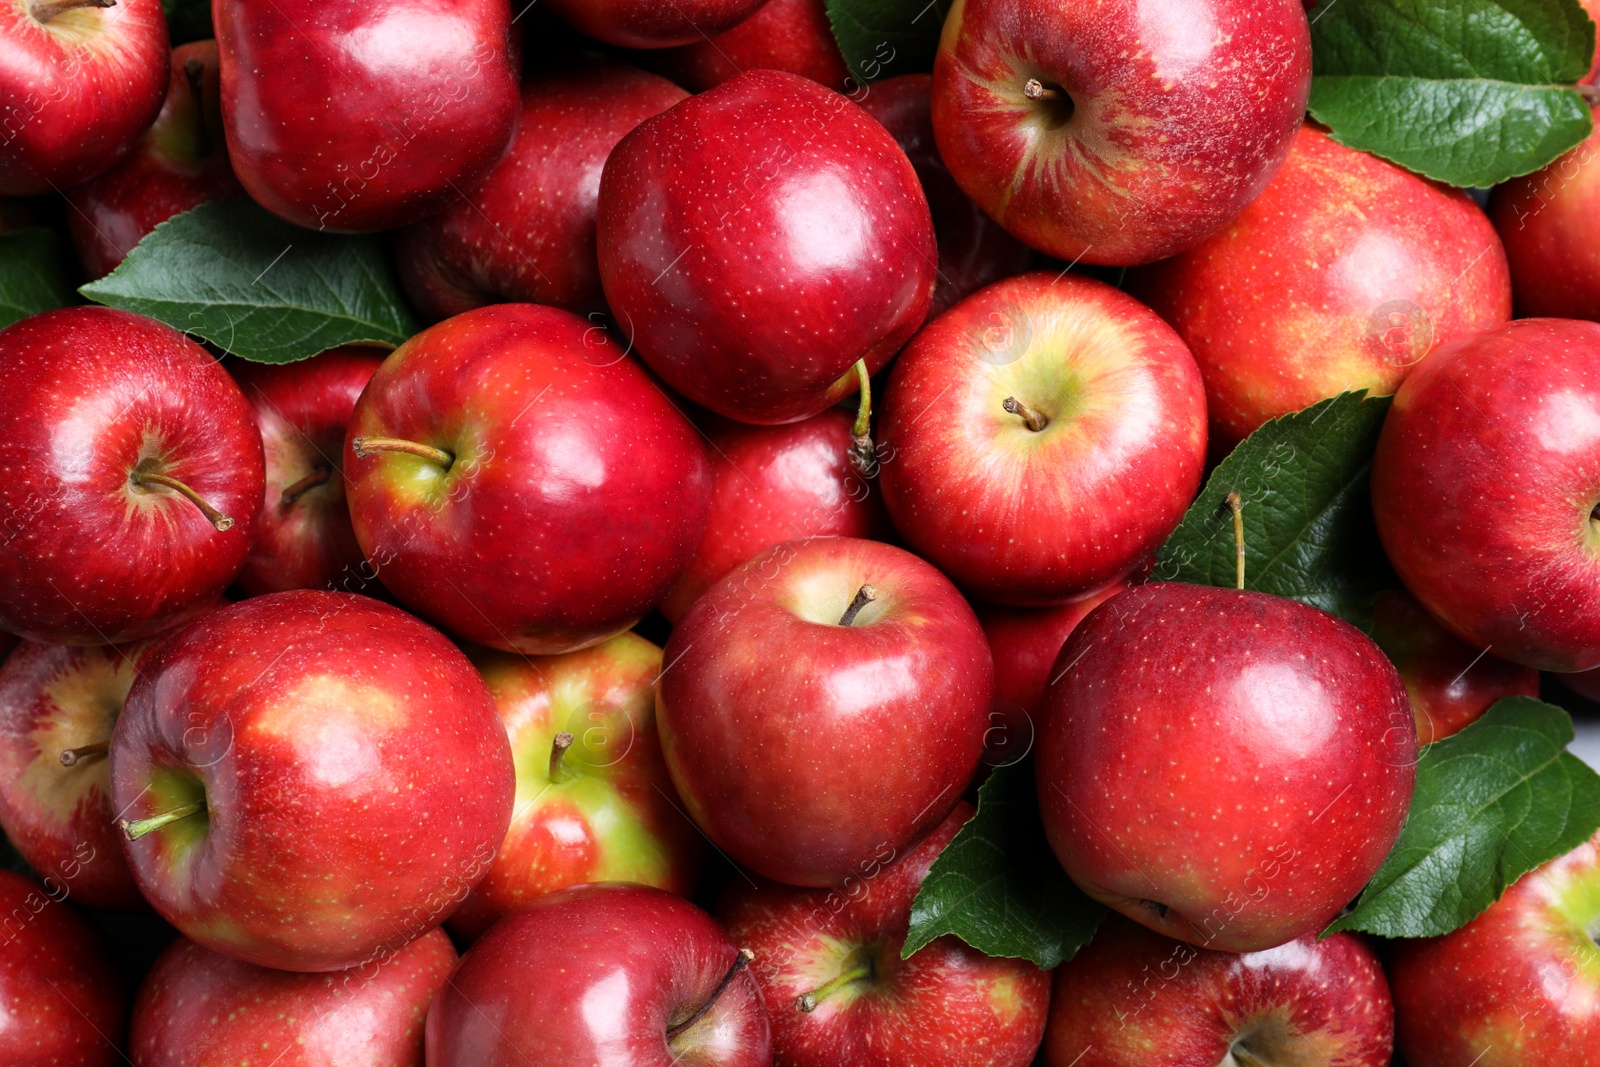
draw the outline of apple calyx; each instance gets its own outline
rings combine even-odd
[[[796,1010],[805,1013],[812,1013],[827,998],[840,989],[857,982],[870,981],[874,976],[874,969],[870,957],[865,962],[845,970],[835,977],[816,989],[798,996],[794,1003]]]
[[[755,958],[753,951],[747,948],[740,948],[733,962],[717,986],[706,1000],[684,1020],[667,1028],[666,1035],[668,1041],[674,1039],[691,1028],[706,1015],[739,974]]]
[[[1029,430],[1033,432],[1040,432],[1048,426],[1050,421],[1047,416],[1012,396],[1008,396],[1002,401],[1002,406],[1006,412],[1021,417]]]
[[[150,817],[138,820],[118,820],[118,825],[128,840],[133,841],[173,823],[190,817],[206,810],[207,806],[204,799],[182,805]]]
[[[293,483],[282,491],[279,501],[284,508],[292,505],[306,492],[327,483],[331,477],[331,470],[325,466],[318,466],[310,473]]]
[[[196,156],[204,158],[211,156],[214,147],[206,121],[203,103],[203,86],[205,70],[205,65],[199,58],[189,58],[184,65],[184,74],[189,87],[195,117],[194,126]]]
[[[87,7],[108,8],[116,5],[117,0],[43,0],[43,2],[35,2],[29,6],[29,13],[38,22],[47,23],[58,15],[70,10]]]
[[[106,756],[109,748],[109,742],[104,741],[63,750],[59,758],[61,766],[70,768],[82,763]]]
[[[560,770],[564,754],[573,743],[575,737],[569,732],[563,731],[557,733],[553,739],[548,767],[548,779],[552,784],[559,783],[561,775]]]
[[[1242,495],[1236,491],[1230,491],[1225,498],[1226,504],[1232,513],[1235,548],[1236,578],[1236,589],[1241,590],[1245,589],[1245,571],[1246,561],[1242,507]]]
[[[870,375],[864,360],[858,360],[854,366],[859,385],[858,411],[852,429],[852,436],[849,456],[853,468],[864,477],[871,477],[875,471],[875,449],[870,436],[871,397]]]
[[[130,484],[143,488],[158,486],[175,491],[193,503],[217,532],[225,532],[233,527],[234,520],[218,510],[182,481],[160,473],[157,469],[158,461],[144,460],[128,474]]]
[[[860,612],[869,603],[873,602],[876,598],[875,588],[870,584],[863,584],[843,613],[837,625],[844,627],[851,626]]]
[[[403,439],[372,436],[354,437],[352,444],[355,455],[361,459],[384,452],[394,452],[412,455],[436,464],[448,471],[453,464],[455,457],[449,452],[423,444]]]

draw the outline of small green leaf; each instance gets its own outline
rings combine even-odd
[[[1426,937],[1447,934],[1476,917],[1528,871],[1581,845],[1600,828],[1600,776],[1564,749],[1574,736],[1572,721],[1564,710],[1526,696],[1497,701],[1482,718],[1457,734],[1425,748],[1418,766],[1416,791],[1407,821],[1396,845],[1351,912],[1334,922],[1325,933],[1354,929],[1386,937]]]
[[[931,71],[945,16],[951,5],[951,0],[826,0],[827,14],[842,55],[855,80],[863,84],[890,76]]]
[[[1583,140],[1593,129],[1589,107],[1571,85],[1588,72],[1595,45],[1595,27],[1576,0],[1325,0],[1312,15],[1314,80],[1309,110],[1341,143],[1382,156],[1414,171],[1457,186],[1489,186],[1541,168]]]
[[[1378,592],[1399,587],[1379,544],[1371,513],[1368,486],[1371,459],[1390,399],[1349,392],[1264,424],[1233,450],[1216,469],[1170,539],[1161,549],[1153,578],[1224,587],[1235,586],[1236,550],[1228,494],[1237,491],[1243,500],[1246,588],[1304,601],[1365,628],[1370,624],[1371,603]]]
[[[69,274],[70,255],[62,239],[49,229],[31,228],[0,235],[0,328],[37,313],[78,302]]]
[[[934,862],[915,899],[901,958],[907,957],[939,936],[952,934],[987,955],[1024,958],[1047,970],[1072,957],[1092,936],[1107,910],[1083,894],[1063,872],[1043,834],[1030,762],[995,769],[979,791],[977,811]]]
[[[398,345],[418,329],[389,268],[380,237],[322,234],[283,222],[247,200],[211,201],[163,223],[141,241],[113,273],[80,289],[91,300],[152,317],[210,342],[243,359],[271,363],[292,362],[349,342]]]

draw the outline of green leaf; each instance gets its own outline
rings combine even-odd
[[[211,201],[165,222],[143,239],[112,274],[79,289],[89,299],[151,317],[200,337],[243,359],[271,363],[293,362],[345,343],[398,344],[419,328],[398,290],[379,237],[334,235],[294,227],[246,200]]]
[[[69,274],[70,257],[63,240],[54,232],[43,228],[31,228],[9,233],[0,233],[0,328],[37,313],[78,302]]]
[[[952,0],[826,0],[827,14],[842,55],[855,79],[863,84],[890,76],[931,71],[944,19]]]
[[[941,935],[952,934],[987,955],[1024,958],[1047,970],[1072,957],[1091,938],[1107,910],[1083,894],[1063,872],[1043,834],[1030,762],[995,769],[979,791],[977,812],[935,860],[914,901],[902,959]]]
[[[171,42],[175,45],[213,37],[210,0],[163,0],[163,9],[168,21]]]
[[[1365,398],[1365,392],[1346,393],[1264,424],[1220,463],[1161,552],[1153,578],[1224,587],[1235,586],[1236,551],[1228,493],[1242,496],[1247,588],[1307,602],[1364,628],[1369,627],[1372,601],[1377,592],[1400,587],[1380,547],[1371,513],[1368,488],[1371,457],[1391,398]]]
[[[1583,140],[1592,130],[1591,110],[1571,85],[1588,72],[1595,45],[1595,27],[1576,0],[1325,0],[1312,15],[1314,81],[1309,110],[1342,144],[1372,152],[1419,173],[1458,186],[1489,186],[1541,168]]]
[[[1447,934],[1479,915],[1526,872],[1579,846],[1600,829],[1600,776],[1564,749],[1575,734],[1567,712],[1529,697],[1499,700],[1482,718],[1459,733],[1425,748],[1418,766],[1416,791],[1407,821],[1398,842],[1351,912],[1334,922],[1325,933],[1356,929],[1385,937],[1426,937]]]

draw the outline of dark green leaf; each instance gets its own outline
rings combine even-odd
[[[167,17],[171,41],[175,45],[192,41],[211,38],[213,34],[210,0],[163,0],[163,9]]]
[[[1341,143],[1374,153],[1420,173],[1459,186],[1488,186],[1541,168],[1583,140],[1592,129],[1589,107],[1571,85],[1588,72],[1595,45],[1595,27],[1576,0],[1325,0],[1312,15],[1314,78],[1309,110]]]
[[[826,0],[827,14],[842,55],[856,80],[864,84],[890,76],[931,71],[945,15],[950,8],[950,0]]]
[[[52,231],[40,227],[0,234],[0,327],[37,313],[78,302],[69,274],[69,253],[63,240]]]
[[[247,200],[212,201],[165,222],[138,244],[112,275],[82,287],[81,292],[95,301],[153,317],[202,338],[241,358],[268,363],[291,362],[342,344],[362,342],[397,345],[419,328],[399,294],[379,237],[333,235],[299,228],[277,219]]]
[[[1304,601],[1365,628],[1369,625],[1372,599],[1380,591],[1399,587],[1377,540],[1368,494],[1370,462],[1390,399],[1349,392],[1265,424],[1246,439],[1217,468],[1175,532],[1161,550],[1154,578],[1225,587],[1235,586],[1236,552],[1228,494],[1237,490],[1243,500],[1247,588]]]
[[[1024,958],[1049,969],[1070,958],[1091,938],[1106,909],[1083,894],[1063,872],[1042,832],[1030,761],[1018,765],[996,768],[979,791],[977,812],[936,859],[913,904],[909,930],[902,952],[903,959],[939,936],[952,934],[987,955]]]
[[[1398,842],[1353,909],[1326,931],[1359,930],[1387,937],[1429,937],[1452,932],[1482,912],[1526,872],[1579,846],[1600,829],[1600,776],[1564,749],[1574,736],[1571,719],[1564,710],[1525,696],[1498,701],[1478,722],[1422,751],[1412,808]]]

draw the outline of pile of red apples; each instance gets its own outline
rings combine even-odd
[[[1539,867],[1457,933],[1402,944],[1322,932],[1360,892],[1396,843],[1413,795],[1419,751],[1558,672],[1573,691],[1599,694],[1600,538],[1600,189],[1590,141],[1550,168],[1474,199],[1339,143],[1305,119],[1312,51],[1302,0],[956,0],[931,74],[852,78],[818,0],[213,0],[214,40],[171,46],[160,0],[13,0],[0,11],[0,230],[51,219],[68,231],[85,279],[106,275],[157,225],[208,200],[245,197],[294,225],[332,233],[386,232],[394,274],[426,328],[392,351],[352,345],[281,365],[251,364],[135,313],[84,304],[42,312],[0,330],[0,823],[26,871],[0,873],[0,1065],[7,1067],[1030,1067],[1516,1067],[1600,1064],[1600,842]],[[1399,589],[1378,598],[1371,635],[1311,605],[1258,592],[1155,581],[1153,563],[1216,463],[1265,422],[1354,389],[1394,397],[1371,468],[1371,504]],[[942,937],[902,959],[916,892],[993,767],[1027,756],[1054,859],[1109,915],[1087,948],[1052,972]]]

